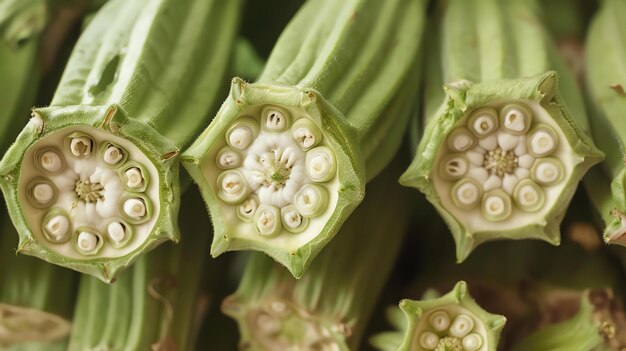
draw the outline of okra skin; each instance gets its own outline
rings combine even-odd
[[[318,257],[301,279],[296,280],[274,261],[257,252],[251,255],[237,291],[222,302],[222,311],[237,321],[241,337],[239,346],[254,350],[274,350],[294,348],[306,349],[357,350],[369,317],[392,268],[410,219],[411,206],[407,194],[395,183],[398,173],[386,170],[375,180],[368,184],[367,195],[364,201],[342,228],[339,235]],[[392,198],[399,206],[379,206]],[[371,260],[375,256],[381,260]]]
[[[130,2],[109,1],[89,24],[77,44],[49,107],[34,109],[32,118],[0,163],[1,185],[12,219],[20,235],[18,251],[39,257],[47,261],[93,275],[106,282],[111,282],[117,274],[140,256],[166,240],[179,241],[177,219],[180,200],[179,155],[208,121],[211,110],[215,105],[237,26],[240,2],[146,0]]]
[[[400,314],[397,308],[389,311],[389,316],[397,331],[379,334],[370,339],[373,346],[384,351],[435,350],[484,351],[495,351],[498,346],[500,333],[507,319],[503,316],[492,314],[482,309],[472,298],[469,294],[467,284],[461,280],[455,286],[453,290],[441,297],[418,301],[406,299],[399,302]]]
[[[559,224],[581,178],[590,167],[604,157],[587,134],[588,124],[581,97],[573,78],[564,68],[542,28],[535,2],[514,0],[502,1],[481,0],[472,2],[451,1],[444,7],[439,37],[429,58],[432,67],[442,67],[431,71],[427,83],[423,133],[412,163],[399,181],[404,185],[414,187],[422,191],[446,221],[457,243],[457,260],[462,261],[482,242],[503,238],[512,239],[536,238],[558,245],[560,239]]]
[[[232,82],[230,95],[208,128],[183,155],[183,164],[199,186],[211,213],[216,233],[212,247],[212,255],[217,256],[226,251],[253,249],[264,252],[288,268],[295,277],[300,277],[317,254],[334,236],[346,219],[362,199],[365,183],[384,168],[398,149],[419,84],[421,32],[423,25],[424,0],[398,0],[383,2],[366,0],[336,1],[317,0],[305,3],[281,35],[257,83],[248,83],[236,78]],[[244,208],[254,203],[253,213],[291,213],[297,225],[289,218],[279,218],[279,223],[272,230],[260,228],[259,218],[243,219],[237,215],[238,208]],[[313,185],[322,201],[319,212],[298,207],[299,190],[309,185]],[[222,173],[246,189],[237,197],[227,198]],[[275,160],[253,159],[261,154],[260,147],[264,142],[274,145]],[[284,127],[267,127],[274,109],[287,121]],[[251,128],[249,140],[241,147],[232,143],[243,128]],[[241,158],[233,164],[222,162],[221,153],[234,151]],[[314,161],[323,169],[323,176],[315,177]],[[389,50],[382,55],[381,49],[386,44]]]
[[[623,89],[626,85],[626,74],[623,68],[624,63],[626,32],[625,20],[626,2],[611,0],[604,1],[592,21],[586,39],[586,84],[591,114],[591,130],[598,145],[607,155],[606,161],[585,179],[585,185],[591,198],[604,219],[604,241],[610,244],[626,245],[626,225],[625,221],[626,205],[626,173],[624,165],[624,146],[626,142],[625,125],[622,117],[626,111],[626,94]]]

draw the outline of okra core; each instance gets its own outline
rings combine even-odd
[[[337,162],[334,151],[315,122],[301,109],[270,105],[248,107],[227,127],[224,137],[210,150],[208,159],[213,161],[203,165],[205,175],[215,188],[220,207],[228,214],[224,216],[228,228],[236,228],[236,234],[253,240],[278,239],[285,243],[288,248],[295,249],[312,239],[319,232],[334,209],[336,203],[339,184],[337,177]]]
[[[413,341],[413,346],[410,350],[431,350],[440,351],[444,350],[467,351],[480,351],[489,349],[489,345],[487,345],[487,330],[481,321],[469,311],[459,306],[444,306],[425,313],[416,328]]]
[[[65,257],[80,259],[123,256],[138,248],[146,241],[156,222],[159,210],[159,179],[156,167],[140,149],[129,141],[99,129],[87,127],[74,127],[59,130],[40,139],[28,149],[21,165],[19,183],[19,195],[27,223],[35,239],[51,250]]]
[[[529,100],[496,102],[469,111],[446,137],[437,154],[436,167],[432,174],[436,190],[445,207],[475,231],[480,231],[486,228],[501,229],[517,227],[536,222],[537,215],[552,208],[566,185],[566,175],[571,173],[575,161],[571,159],[574,153],[559,127],[539,103]]]

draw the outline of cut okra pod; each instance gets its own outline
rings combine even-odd
[[[395,183],[399,172],[386,172],[368,185],[366,199],[342,228],[338,237],[322,252],[300,280],[296,280],[285,270],[269,258],[259,253],[253,254],[247,263],[245,272],[237,291],[223,302],[222,310],[237,321],[241,337],[240,344],[241,349],[259,350],[357,350],[364,330],[375,303],[392,268],[410,219],[410,201],[400,186]],[[392,198],[399,206],[379,206]],[[381,259],[371,259],[375,256]]]
[[[626,142],[626,125],[623,118],[626,111],[626,73],[623,69],[626,50],[623,44],[626,39],[626,1],[609,0],[602,2],[601,8],[593,20],[587,35],[586,50],[586,85],[592,113],[591,128],[596,143],[607,155],[606,161],[591,171],[590,175],[584,179],[589,195],[600,212],[605,222],[604,239],[608,243],[626,246],[626,173],[624,149]]]
[[[130,2],[110,1],[96,15],[78,41],[50,107],[33,109],[33,117],[0,163],[0,183],[13,221],[20,235],[19,252],[39,257],[50,262],[93,275],[107,282],[142,254],[166,240],[178,240],[177,220],[180,188],[178,176],[180,150],[188,145],[207,122],[219,91],[238,20],[239,1],[203,1],[143,0]]]
[[[560,239],[559,226],[579,181],[587,169],[604,157],[586,133],[588,124],[574,80],[557,58],[539,20],[535,2],[522,0],[487,0],[475,1],[451,0],[446,3],[442,20],[439,40],[432,43],[430,62],[433,67],[441,65],[441,71],[432,69],[427,80],[425,125],[413,162],[400,180],[402,184],[420,189],[437,209],[451,229],[457,245],[457,261],[463,261],[481,242],[502,238],[514,239],[535,238],[558,244]]]
[[[226,251],[251,249],[263,251],[288,268],[294,276],[300,277],[317,254],[334,236],[342,224],[362,199],[365,183],[381,171],[391,159],[400,145],[419,83],[419,55],[425,0],[395,0],[391,1],[353,0],[347,1],[315,0],[305,3],[280,37],[258,81],[250,84],[236,78],[232,82],[230,95],[209,127],[183,155],[183,164],[199,186],[208,205],[216,232],[211,252],[214,257]]]
[[[500,333],[506,321],[505,317],[488,313],[475,303],[467,291],[467,284],[461,280],[450,293],[438,298],[420,301],[408,300],[402,300],[399,306],[404,315],[400,314],[397,310],[390,310],[389,316],[397,331],[384,333],[374,336],[370,342],[378,349],[385,351],[424,351],[428,350],[443,351],[495,351],[498,345]]]

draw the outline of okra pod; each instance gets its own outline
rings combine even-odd
[[[155,0],[127,1],[115,0],[109,2],[100,10],[80,37],[49,107],[34,109],[32,118],[0,163],[0,183],[13,221],[20,235],[19,252],[36,256],[50,262],[90,274],[108,282],[145,252],[168,240],[178,241],[177,218],[180,200],[179,154],[206,125],[220,88],[237,26],[240,2]]]
[[[410,219],[410,202],[406,194],[396,182],[398,172],[385,171],[379,178],[368,184],[366,197],[363,203],[343,226],[338,236],[318,257],[301,279],[296,280],[280,266],[264,255],[257,253],[251,255],[239,287],[235,293],[223,301],[222,310],[237,321],[241,337],[240,347],[251,350],[357,350],[365,327],[377,299],[392,268]],[[402,206],[379,206],[390,199]]]
[[[232,82],[230,95],[211,124],[201,136],[183,155],[183,164],[199,186],[211,212],[215,233],[211,252],[214,257],[226,251],[251,249],[263,251],[288,268],[294,276],[300,277],[317,254],[332,239],[342,224],[362,199],[366,181],[371,179],[387,165],[400,145],[419,83],[420,49],[425,0],[395,0],[382,2],[371,0],[315,0],[305,3],[284,31],[274,48],[258,81],[250,84],[236,78]]]
[[[441,68],[431,70],[427,83],[424,129],[412,163],[400,180],[402,184],[416,188],[423,192],[447,223],[457,244],[457,260],[462,261],[482,242],[501,238],[516,239],[532,238],[545,240],[556,245],[560,242],[559,224],[583,174],[604,157],[587,134],[588,124],[581,97],[574,80],[556,55],[540,20],[537,5],[534,1],[516,0],[480,0],[474,1],[452,0],[444,4],[439,38],[431,48],[430,66]]]
[[[626,246],[626,168],[624,164],[624,145],[626,145],[626,125],[622,119],[626,111],[626,73],[624,66],[626,31],[626,1],[608,0],[602,2],[602,6],[593,19],[587,34],[586,45],[586,84],[590,106],[593,116],[591,120],[591,129],[596,143],[606,154],[606,160],[584,179],[590,197],[603,217],[605,225],[604,240],[608,243]]]

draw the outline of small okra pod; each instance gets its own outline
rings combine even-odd
[[[410,220],[411,201],[396,181],[400,168],[395,172],[385,171],[376,179],[368,184],[366,199],[343,226],[338,237],[329,244],[313,263],[301,279],[297,280],[275,262],[259,253],[255,253],[248,261],[244,275],[237,291],[223,302],[222,310],[237,321],[241,337],[240,345],[246,345],[252,350],[357,350],[375,303],[391,270]],[[399,206],[379,206],[392,198]],[[381,259],[370,259],[375,256]]]
[[[216,102],[237,25],[240,1],[142,0],[132,2],[116,0],[107,2],[88,25],[78,41],[49,107],[34,109],[32,118],[0,163],[0,183],[13,221],[20,235],[19,252],[39,257],[50,262],[93,275],[106,282],[112,281],[118,273],[145,252],[168,240],[178,241],[177,219],[180,199],[179,154],[205,126]]]
[[[390,310],[389,314],[390,320],[398,330],[375,335],[371,340],[372,345],[381,351],[425,351],[429,350],[442,351],[452,350],[457,351],[497,351],[500,333],[506,321],[505,317],[488,313],[477,304],[469,294],[466,283],[462,281],[457,283],[452,291],[442,297],[418,301],[405,299],[400,302],[399,309]]]
[[[523,0],[484,0],[474,1],[453,0],[441,3],[443,9],[439,39],[431,43],[429,61],[433,67],[427,79],[424,120],[414,124],[422,126],[421,135],[413,162],[399,181],[404,185],[414,187],[423,192],[447,223],[457,244],[457,260],[462,261],[482,242],[503,238],[514,239],[534,238],[544,240],[556,245],[560,242],[559,224],[581,178],[591,166],[599,162],[603,156],[588,135],[588,123],[580,94],[570,73],[563,67],[543,29],[535,2]]]
[[[604,240],[608,243],[626,246],[626,173],[624,149],[626,142],[626,131],[623,119],[626,109],[626,73],[623,69],[626,50],[623,44],[626,39],[626,1],[610,0],[602,2],[600,9],[592,21],[586,39],[586,85],[593,118],[591,118],[591,129],[597,145],[606,153],[606,160],[585,179],[585,185],[591,198],[605,220]]]
[[[236,78],[232,82],[230,95],[208,128],[183,155],[183,163],[200,188],[211,212],[215,233],[211,252],[214,257],[227,251],[252,249],[263,251],[288,268],[294,276],[300,277],[317,254],[334,236],[346,219],[362,199],[365,183],[379,173],[390,161],[400,145],[418,89],[420,76],[420,50],[425,4],[424,0],[393,0],[384,2],[369,0],[315,0],[305,3],[283,32],[274,48],[258,81],[250,84]],[[264,211],[264,215],[241,217],[241,206],[253,211]],[[259,225],[259,219],[265,221],[267,225]]]

